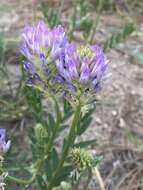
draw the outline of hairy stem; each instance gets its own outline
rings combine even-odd
[[[52,146],[54,142],[55,136],[56,138],[57,130],[59,129],[61,118],[61,116],[58,104],[56,98],[53,96],[52,98],[54,102],[55,106],[56,118],[56,123],[54,129],[54,130],[50,139],[47,147],[48,155],[49,157],[49,154],[51,151]]]
[[[21,179],[8,175],[6,178],[6,180],[14,182],[18,184],[28,185],[29,184],[33,182],[35,178],[35,175],[32,176],[29,180],[25,180]]]
[[[73,145],[76,137],[77,126],[79,121],[81,109],[81,107],[80,102],[76,109],[74,115],[74,116],[70,130],[65,146],[62,153],[61,159],[55,172],[53,175],[52,179],[51,180],[51,181],[48,186],[48,190],[51,190],[53,188],[54,184],[55,181],[57,177],[58,177],[62,167],[69,152],[70,147]]]

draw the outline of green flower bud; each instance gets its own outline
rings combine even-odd
[[[86,56],[87,56],[92,60],[95,56],[95,55],[91,50],[89,47],[84,46],[80,46],[77,50],[77,52],[81,60]]]
[[[35,128],[35,134],[36,140],[37,140],[39,144],[43,144],[45,139],[47,136],[47,132],[45,128],[40,124],[37,124]]]
[[[90,152],[80,148],[74,148],[73,150],[72,148],[71,155],[72,161],[74,166],[76,167],[79,172],[80,170],[80,172],[85,170],[90,167],[91,168],[93,166],[94,158],[92,154]]]
[[[37,124],[35,128],[35,135],[36,143],[34,147],[35,147],[35,152],[37,156],[37,157],[42,158],[44,155],[45,147],[46,143],[45,142],[47,141],[48,135],[46,130],[41,124]]]

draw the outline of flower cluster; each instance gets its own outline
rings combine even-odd
[[[95,45],[93,46],[83,46],[77,47],[76,45],[69,43],[62,26],[58,26],[53,28],[52,30],[48,29],[44,22],[40,21],[36,26],[32,27],[26,26],[22,35],[21,50],[22,54],[26,57],[26,61],[23,62],[24,68],[29,75],[29,84],[37,86],[43,90],[46,86],[50,89],[55,90],[62,93],[66,97],[74,100],[79,99],[86,97],[91,97],[101,88],[101,84],[105,77],[105,73],[107,66],[107,60],[101,48]]]
[[[73,150],[72,148],[71,155],[71,156],[73,164],[79,172],[83,171],[88,168],[91,168],[92,167],[94,162],[94,158],[90,152],[83,150],[85,149],[78,148],[74,148]]]
[[[21,51],[21,53],[25,56],[26,60],[23,63],[24,68],[27,72],[29,75],[29,79],[28,83],[34,85],[34,84],[38,85],[38,84],[46,86],[50,76],[51,78],[51,73],[54,72],[55,68],[53,64],[53,63],[63,52],[67,43],[67,39],[64,30],[65,29],[61,26],[54,27],[52,30],[49,30],[46,25],[42,20],[38,24],[32,27],[28,26],[25,27],[23,32],[22,35],[22,39],[20,47]]]
[[[77,98],[82,96],[93,95],[101,88],[101,83],[105,78],[105,73],[107,65],[107,61],[105,56],[101,48],[95,45],[96,46],[88,46],[84,47],[84,46],[77,47],[73,45],[69,45],[68,49],[65,50],[65,54],[61,56],[60,60],[56,60],[56,64],[59,74],[60,78],[61,76],[61,81],[60,81],[63,86],[63,91],[64,89],[67,94],[72,94],[72,96]]]
[[[0,156],[1,156],[6,153],[9,149],[11,144],[11,141],[6,142],[6,130],[1,128],[0,131]]]

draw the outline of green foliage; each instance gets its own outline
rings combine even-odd
[[[32,90],[31,88],[27,86],[24,88],[24,92],[27,100],[29,111],[34,118],[36,123],[42,123],[43,121],[44,113],[42,104],[41,95],[39,91],[39,90],[33,88]]]
[[[100,1],[102,1],[103,7],[102,5],[102,9],[105,11],[109,11],[107,12],[112,11],[116,11],[116,7],[117,5],[116,1],[113,0],[95,0],[93,4],[94,4],[94,5],[96,9],[99,5]]]
[[[31,147],[32,151],[33,161],[36,161],[38,159],[43,159],[44,155],[45,155],[46,147],[48,136],[48,134],[45,128],[44,128],[40,123],[36,125],[34,129],[30,129],[29,132],[29,136],[31,140]]]
[[[64,167],[60,170],[60,174],[56,179],[55,177],[54,185],[55,183],[54,187],[55,186],[59,185],[62,181],[67,180],[70,176],[70,175],[73,170],[74,169],[72,165],[67,165],[63,166]]]
[[[65,99],[63,99],[63,109],[64,113],[63,120],[64,121],[68,120],[69,118],[73,113],[72,107],[71,106],[69,102]]]
[[[56,123],[54,117],[51,113],[48,113],[48,122],[50,130],[49,133],[53,132],[52,133],[54,132],[55,125]]]
[[[47,7],[49,6],[44,6],[46,5],[42,3],[41,5],[41,9],[45,18],[48,23],[48,24],[51,28],[55,26],[56,26],[57,23],[58,25],[58,20],[59,20],[57,12],[58,11],[52,8]]]
[[[56,8],[48,7],[47,4],[46,6],[44,2],[41,3],[41,10],[48,24],[51,28],[61,23],[61,14],[64,2],[64,0],[61,0],[60,3],[59,7],[55,9]]]
[[[94,159],[93,155],[89,152],[84,150],[85,149],[77,148],[73,148],[71,151],[71,156],[72,162],[75,168],[79,171],[80,171],[80,172],[85,170],[89,168],[92,168]]]
[[[87,18],[89,19],[85,18],[81,20],[80,24],[80,28],[84,31],[83,34],[84,39],[88,38],[89,35],[91,30],[92,30],[93,25],[93,21],[89,18]]]
[[[36,152],[36,156],[39,158],[43,159],[45,152],[46,144],[47,138],[48,140],[48,135],[46,130],[41,124],[37,124],[34,129],[35,133],[34,135],[35,137],[36,143],[34,144]]]
[[[72,190],[72,188],[70,184],[64,181],[62,182],[61,182],[60,186],[59,186],[55,188],[52,189],[54,190]]]
[[[60,185],[60,186],[56,188],[61,188],[62,182],[66,180],[71,180],[71,173],[74,169],[74,168],[69,159],[69,153],[68,149],[72,147],[86,147],[95,144],[96,140],[91,140],[80,142],[74,145],[73,143],[76,136],[82,134],[86,131],[90,124],[92,119],[92,115],[94,111],[94,108],[88,111],[82,115],[78,113],[78,118],[76,113],[74,118],[72,113],[74,113],[73,109],[69,103],[65,99],[61,102],[59,102],[53,97],[51,102],[53,106],[53,113],[49,112],[47,113],[44,111],[41,97],[42,97],[38,90],[32,89],[25,87],[24,90],[25,91],[31,117],[34,116],[34,123],[38,123],[34,127],[29,129],[29,135],[31,142],[31,147],[32,155],[31,166],[27,167],[27,171],[33,176],[28,181],[18,180],[16,177],[16,183],[21,184],[21,182],[25,184],[30,184],[32,185],[35,180],[35,184],[38,189],[43,190],[47,190],[47,180],[49,185],[50,181],[53,187]],[[70,136],[64,141],[63,146],[63,150],[59,150],[55,148],[55,141],[61,134],[67,128],[72,131]],[[72,127],[75,127],[78,123],[77,130],[71,130],[70,121],[72,117],[73,120]],[[17,165],[18,171],[23,167]],[[11,169],[6,168],[9,172]],[[76,135],[73,139],[72,135]],[[61,157],[61,155],[62,154],[65,156]],[[61,114],[61,109],[63,111]]]
[[[89,11],[93,9],[92,8],[91,4],[87,1],[84,0],[84,1],[79,0],[75,6],[77,6],[77,8],[79,11],[79,15],[80,19],[78,28],[79,27],[83,32],[83,35],[84,39],[88,38],[88,37],[93,26],[93,21],[89,16]]]
[[[46,185],[42,176],[38,175],[37,174],[36,178],[38,186],[38,189],[41,190],[47,190],[47,189]]]
[[[89,125],[91,124],[92,120],[92,115],[95,109],[96,108],[93,108],[91,109],[81,117],[81,122],[79,124],[77,134],[78,135],[80,136],[81,135],[87,130]]]
[[[104,42],[104,50],[106,50],[116,47],[118,43],[122,42],[124,40],[136,30],[136,28],[134,24],[132,23],[127,23],[129,24],[125,25],[125,27],[119,32],[112,34],[112,36]]]

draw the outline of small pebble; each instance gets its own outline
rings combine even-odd
[[[117,111],[115,110],[113,110],[112,113],[113,116],[117,116]]]
[[[97,124],[101,125],[101,123],[102,123],[100,118],[96,118],[95,120]]]
[[[125,120],[122,118],[120,118],[119,122],[119,126],[122,128],[124,128],[126,125]]]

